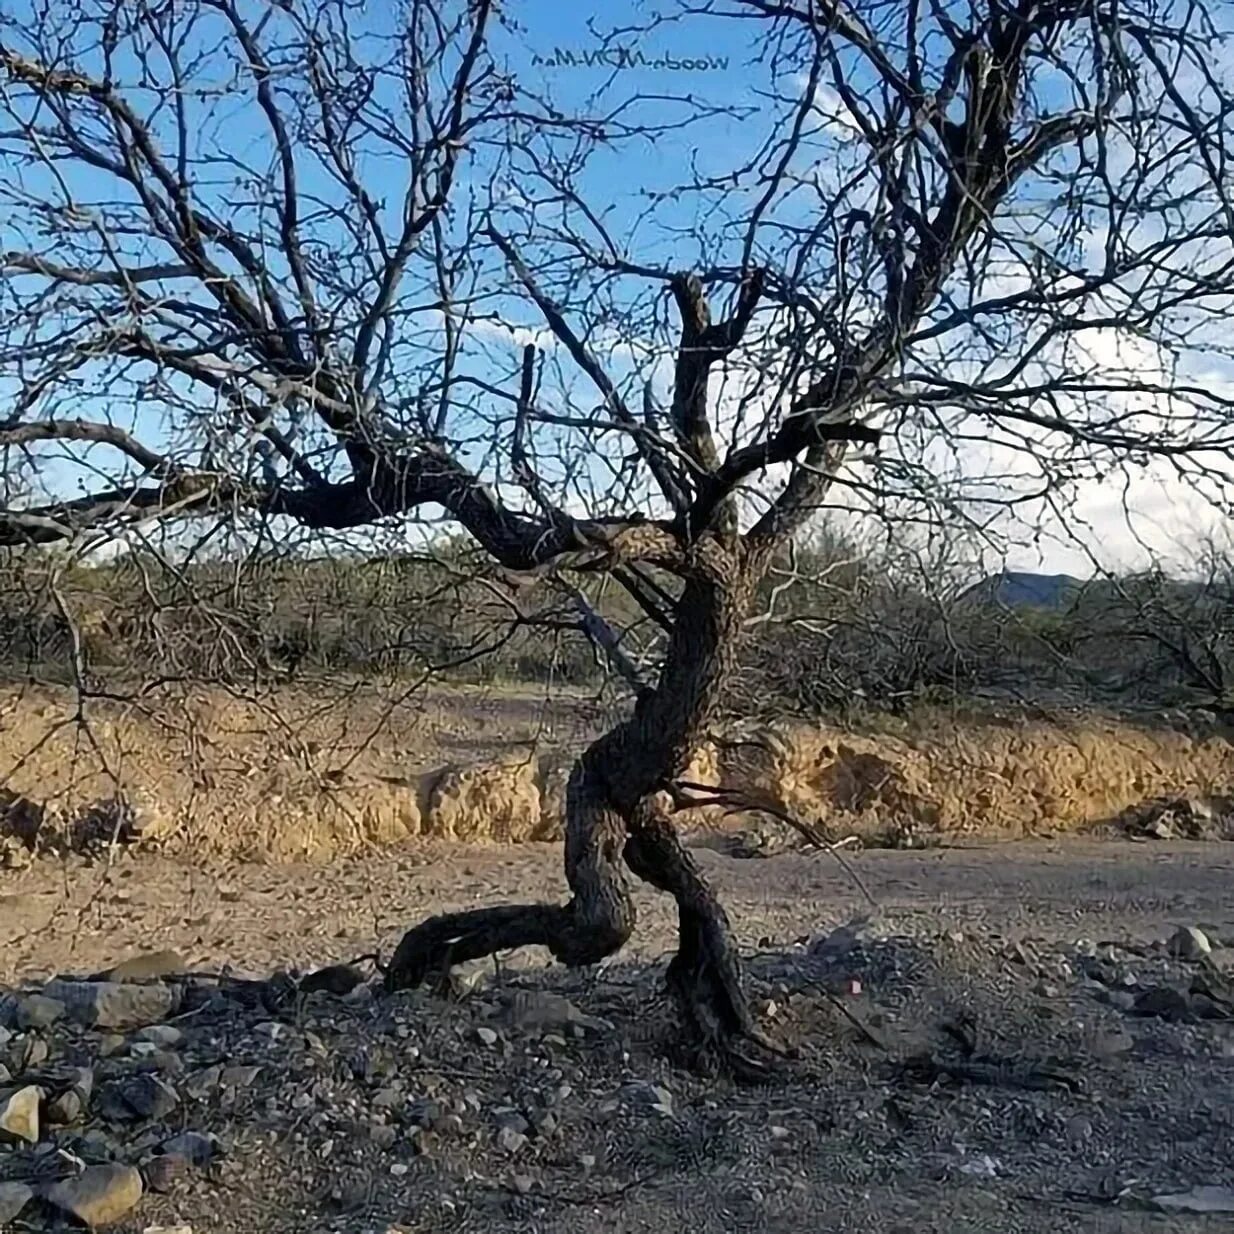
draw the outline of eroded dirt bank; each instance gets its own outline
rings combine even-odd
[[[255,695],[209,691],[151,694],[125,702],[92,700],[81,722],[69,692],[31,687],[0,696],[0,787],[11,796],[0,826],[33,842],[36,831],[86,839],[111,829],[117,818],[98,804],[118,800],[145,842],[168,854],[270,861],[322,860],[416,839],[509,843],[550,841],[560,837],[562,785],[570,757],[606,722],[607,710],[583,697],[542,700],[526,694],[376,695],[371,685],[342,692],[281,689]],[[908,723],[874,723],[858,733],[792,724],[732,735],[733,741],[700,750],[692,774],[701,781],[748,783],[834,838],[852,833],[872,842],[897,844],[960,835],[1016,837],[1088,830],[1169,801],[1183,802],[1221,836],[1234,786],[1234,741],[1223,731],[1128,723],[1094,717],[972,719],[948,713],[919,713]],[[716,819],[705,810],[685,820],[697,826]]]

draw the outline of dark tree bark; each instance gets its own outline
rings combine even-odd
[[[724,1067],[743,1075],[761,1075],[774,1048],[758,1030],[742,988],[740,963],[727,914],[673,825],[666,788],[678,777],[715,718],[739,648],[741,629],[765,563],[763,554],[732,535],[700,542],[694,564],[697,571],[682,593],[659,683],[638,702],[633,715],[596,740],[581,757],[570,778],[566,806],[566,875],[573,896],[564,907],[540,904],[498,907],[432,917],[404,935],[387,969],[386,984],[392,990],[414,986],[454,964],[514,946],[543,945],[566,965],[590,965],[622,948],[635,927],[635,911],[623,867],[677,901],[680,947],[668,970],[668,984],[680,1010],[693,1061],[708,1071]]]

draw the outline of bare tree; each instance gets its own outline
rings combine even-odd
[[[941,454],[988,451],[1028,478],[1025,499],[1054,500],[1069,482],[1154,456],[1210,488],[1234,439],[1233,404],[1200,370],[1227,346],[1217,327],[1234,288],[1229,162],[1234,98],[1220,68],[1220,6],[1135,0],[682,0],[671,27],[701,41],[719,24],[747,33],[756,87],[730,158],[732,108],[705,108],[692,93],[613,99],[620,73],[582,107],[536,98],[499,61],[521,37],[494,0],[408,0],[392,15],[350,0],[48,0],[37,21],[0,17],[4,237],[1,366],[11,397],[0,449],[63,448],[37,495],[0,509],[0,544],[76,543],[174,519],[249,521],[268,528],[365,529],[440,507],[506,571],[613,577],[665,631],[657,676],[645,684],[576,585],[588,629],[639,686],[632,713],[583,753],[569,780],[565,858],[569,902],[479,909],[430,919],[407,933],[388,967],[392,989],[498,949],[542,944],[567,965],[590,965],[620,948],[636,926],[626,869],[677,899],[681,942],[668,976],[699,1058],[757,1067],[771,1048],[746,1005],[729,920],[672,824],[676,778],[713,723],[763,574],[839,487],[868,506],[929,493]],[[688,127],[700,151],[690,171],[610,212],[594,170]],[[1132,338],[1151,363],[1103,361],[1092,340]],[[883,440],[881,463],[853,453]]]

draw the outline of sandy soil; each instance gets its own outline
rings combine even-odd
[[[402,930],[427,914],[506,900],[558,900],[566,894],[558,845],[527,845],[505,848],[418,844],[371,859],[343,859],[327,865],[196,865],[148,858],[123,858],[112,866],[39,862],[25,872],[0,872],[0,980],[101,969],[132,952],[174,948],[197,966],[233,965],[251,971],[322,965],[394,945]],[[963,845],[922,851],[866,851],[845,857],[888,920],[938,930],[977,929],[1010,939],[1029,936],[1059,941],[1152,938],[1178,924],[1203,922],[1234,930],[1234,845],[1067,840]],[[701,836],[695,846],[704,867],[717,884],[746,946],[781,945],[828,929],[872,907],[847,871],[826,853],[789,853],[763,860],[735,861],[709,849]],[[636,885],[640,926],[625,955],[648,958],[670,952],[675,944],[675,913],[669,899]]]
[[[826,854],[737,861],[702,848],[699,857],[724,893],[747,954],[750,986],[768,1030],[799,1047],[800,1057],[775,1084],[750,1088],[696,1078],[673,1064],[674,1023],[659,994],[660,956],[672,947],[673,915],[663,898],[639,891],[640,929],[630,950],[596,974],[535,967],[476,971],[471,992],[454,1003],[429,994],[308,996],[275,1010],[224,996],[179,1018],[185,1039],[156,1064],[120,1053],[99,1063],[98,1034],[48,1029],[53,1058],[94,1058],[100,1075],[157,1064],[182,1101],[161,1127],[103,1127],[111,1156],[141,1162],[161,1136],[189,1127],[217,1135],[226,1154],[218,1167],[145,1199],[121,1232],[186,1222],[199,1234],[486,1230],[613,1232],[638,1230],[983,1232],[1142,1231],[1227,1228],[1220,1218],[1173,1218],[1151,1210],[1150,1197],[1203,1184],[1234,1184],[1234,1022],[1136,1014],[1135,998],[1163,985],[1182,991],[1206,973],[1216,982],[1234,954],[1220,945],[1202,964],[1171,958],[1161,943],[1178,924],[1203,925],[1214,942],[1234,941],[1234,846],[1065,840],[850,856],[878,910]],[[173,946],[194,966],[265,973],[389,950],[401,928],[429,912],[502,899],[561,895],[560,849],[533,845],[508,850],[418,847],[319,867],[199,867],[140,857],[107,868],[47,865],[0,874],[0,980],[10,984],[100,968],[132,955]],[[512,990],[557,991],[597,1022],[544,1032],[503,1014]],[[981,1084],[911,1067],[912,1059],[957,1060],[943,1023],[966,1020],[989,1064]],[[832,953],[808,946],[859,912],[874,915],[867,933]],[[219,1064],[262,1066],[242,1093],[210,1087]],[[47,1155],[0,1152],[0,1178],[31,1177]],[[31,1208],[28,1229],[59,1228]],[[1032,1088],[1042,1074],[1063,1076],[1060,1087]],[[87,1149],[66,1130],[59,1136],[79,1156]]]

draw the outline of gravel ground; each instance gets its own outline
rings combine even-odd
[[[343,996],[263,980],[275,969],[305,970],[391,947],[401,929],[428,912],[501,899],[561,896],[559,849],[423,849],[323,867],[201,869],[137,856],[106,868],[40,864],[0,879],[0,978],[15,994],[2,1002],[0,1102],[26,1084],[44,1089],[39,1143],[0,1148],[0,1181],[24,1180],[40,1195],[92,1162],[136,1166],[146,1193],[113,1226],[124,1234],[185,1224],[198,1234],[479,1230],[924,1231],[1151,1231],[1229,1228],[1231,1218],[1171,1214],[1152,1198],[1201,1186],[1234,1187],[1234,1009],[1225,975],[1234,960],[1234,846],[1071,840],[849,856],[877,908],[826,854],[739,861],[702,849],[746,948],[749,984],[767,1030],[799,1051],[772,1084],[750,1087],[696,1078],[673,1065],[674,1021],[659,992],[674,916],[662,898],[639,892],[640,930],[628,952],[595,973],[567,973],[528,955],[520,965],[475,965],[452,1000],[422,991],[386,998],[363,983]],[[125,959],[171,948],[193,973],[243,972],[255,981],[178,974],[155,985],[169,1000],[118,1029],[88,1024],[60,985],[46,991],[69,1005],[62,1015],[29,996],[55,974],[92,974]],[[12,1219],[12,1229],[59,1229],[60,1209],[38,1197]],[[1213,951],[1194,940],[1165,945],[1178,926],[1200,926]],[[78,1106],[53,1103],[85,1084]],[[834,933],[860,913],[864,926]],[[155,1018],[177,1033],[141,1026]]]

